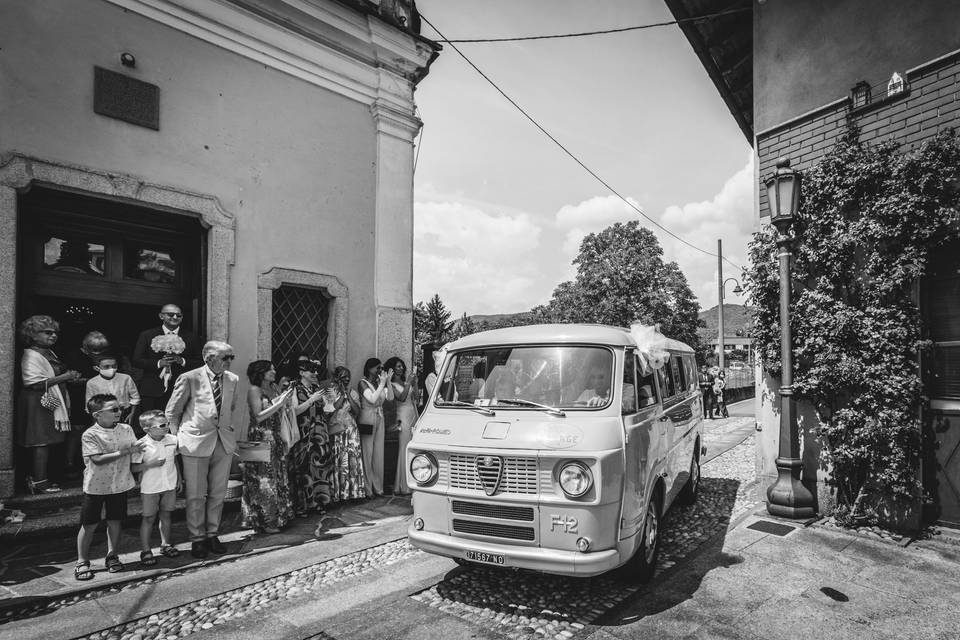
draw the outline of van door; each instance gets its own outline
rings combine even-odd
[[[677,450],[681,443],[680,435],[685,426],[690,421],[689,408],[683,401],[683,397],[677,388],[677,378],[674,374],[675,359],[671,357],[662,368],[657,370],[658,381],[664,390],[663,413],[661,419],[666,425],[664,437],[665,453],[663,467],[667,492],[666,505],[670,504],[679,488],[677,483],[679,471],[677,461],[679,454]]]
[[[664,454],[656,448],[663,438],[654,437],[654,430],[662,428],[656,419],[656,389],[652,376],[643,377],[639,361],[635,351],[629,348],[625,353],[621,408],[624,431],[624,486],[620,538],[624,539],[636,534],[640,528],[649,485],[653,480],[656,463]]]
[[[693,451],[693,432],[697,424],[695,413],[696,394],[691,391],[696,380],[688,380],[688,372],[679,353],[674,353],[667,363],[674,381],[676,392],[675,403],[669,411],[673,425],[673,434],[669,464],[673,481],[671,489],[672,499],[682,488],[688,479],[690,461]]]

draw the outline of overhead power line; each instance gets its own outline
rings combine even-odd
[[[681,23],[702,21],[737,13],[752,11],[751,7],[742,7],[694,17],[683,18],[675,20],[602,30],[557,34],[526,36],[490,38],[454,39],[453,40],[441,39],[436,42],[449,44],[470,43],[493,43],[572,38],[619,33],[680,24]]]
[[[515,108],[569,157],[590,175],[613,194],[650,223],[682,243],[699,252],[712,257],[717,257],[717,254],[701,248],[691,243],[662,225],[647,215],[642,210],[621,194],[617,190],[583,162],[548,131],[513,99],[506,93],[459,49],[453,41],[443,39],[439,42],[445,42],[450,45],[457,54],[482,77]],[[446,38],[426,17],[420,14],[421,19],[433,29],[442,38]],[[742,271],[743,267],[724,257],[722,259]]]

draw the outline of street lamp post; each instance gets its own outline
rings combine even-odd
[[[723,313],[724,297],[724,289],[727,282],[731,280],[736,283],[733,293],[738,296],[742,291],[739,282],[734,278],[723,279],[723,273],[722,240],[718,238],[718,251],[717,255],[718,259],[718,361],[719,369],[724,369],[725,365],[724,315]]]
[[[808,518],[815,514],[813,494],[802,484],[802,460],[800,456],[799,432],[792,386],[792,337],[789,319],[789,308],[791,297],[791,282],[790,267],[792,238],[787,234],[799,207],[800,176],[790,168],[790,158],[778,159],[776,171],[765,182],[771,214],[771,222],[776,227],[779,264],[781,345],[782,379],[780,389],[780,429],[779,454],[776,460],[778,474],[777,481],[767,489],[767,510],[772,515],[790,518]]]

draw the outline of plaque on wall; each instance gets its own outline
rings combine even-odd
[[[100,67],[95,67],[94,90],[94,109],[95,113],[159,131],[159,87],[155,85]]]

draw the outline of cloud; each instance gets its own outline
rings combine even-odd
[[[624,202],[615,195],[593,197],[574,205],[565,205],[558,210],[555,216],[555,226],[565,233],[561,248],[568,262],[568,267],[565,271],[564,280],[574,278],[576,272],[575,267],[569,263],[579,252],[581,242],[586,235],[600,231],[617,222],[625,222],[636,219],[638,215],[637,211]],[[642,210],[638,201],[628,196],[628,201]]]
[[[697,247],[713,254],[717,252],[717,239],[721,239],[723,255],[726,259],[722,265],[724,280],[732,276],[740,282],[741,271],[731,263],[744,267],[748,266],[747,246],[754,230],[754,169],[752,152],[745,166],[726,181],[716,195],[711,200],[667,206],[658,220],[662,225]],[[655,229],[667,259],[676,261],[685,275],[703,310],[715,306],[718,300],[718,262],[715,255],[707,255],[660,231]],[[725,287],[725,302],[741,304],[744,298],[732,294],[733,282]]]
[[[537,290],[538,264],[536,253],[540,246],[541,227],[528,213],[495,214],[475,205],[457,201],[417,201],[414,205],[414,300],[425,300],[437,292],[446,305],[458,315],[464,312],[470,314],[512,312],[528,309],[544,300],[536,298],[531,292]]]
[[[607,196],[595,196],[576,205],[564,205],[556,214],[555,219],[558,227],[570,229],[576,227],[594,229],[602,229],[616,222],[627,221],[637,217],[637,212],[616,196],[611,195]],[[635,199],[629,197],[626,199],[636,207],[642,209]]]

